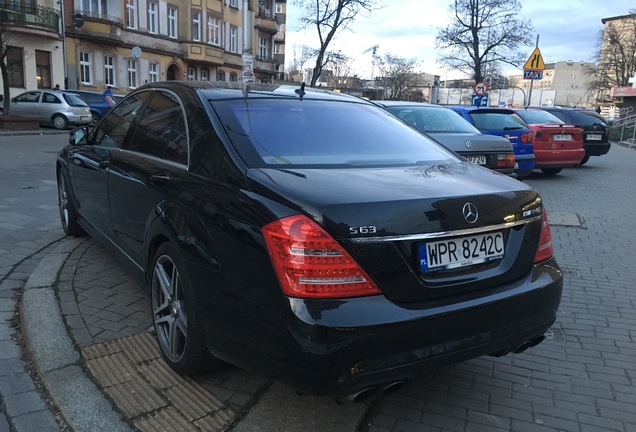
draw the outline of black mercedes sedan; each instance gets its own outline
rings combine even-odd
[[[221,84],[171,81],[139,87],[116,106],[92,129],[85,127],[74,130],[56,162],[61,220],[66,234],[76,236],[87,233],[117,250],[148,288],[156,337],[165,361],[178,373],[192,373],[224,361],[282,381],[308,393],[345,396],[360,400],[372,394],[394,390],[425,370],[483,355],[518,353],[540,342],[556,317],[562,290],[562,273],[555,261],[546,212],[538,192],[517,180],[465,161],[374,104],[347,95],[302,87],[255,85],[244,89]]]

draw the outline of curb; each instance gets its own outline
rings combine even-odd
[[[20,130],[0,129],[0,136],[19,136],[42,135],[57,135],[68,134],[72,129],[66,130],[49,130],[45,129],[37,130]]]
[[[25,286],[20,305],[20,316],[25,342],[30,353],[37,371],[48,393],[73,431],[78,432],[91,432],[99,430],[118,432],[132,432],[132,430],[113,409],[110,403],[83,370],[80,364],[81,358],[67,332],[54,290],[61,267],[81,241],[76,239],[63,239],[61,243],[38,264],[31,274]]]

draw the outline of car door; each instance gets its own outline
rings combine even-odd
[[[41,95],[42,91],[30,91],[17,96],[12,99],[10,108],[12,115],[21,116],[29,116],[38,117],[38,109],[40,102]]]
[[[68,167],[70,178],[77,203],[77,210],[97,231],[108,238],[112,239],[112,225],[108,199],[109,175],[111,168],[111,160],[120,150],[123,146],[134,118],[149,92],[142,92],[136,96],[132,96],[114,110],[100,122],[96,128],[92,130],[87,139],[70,148],[68,158],[69,162]]]
[[[183,105],[176,94],[167,90],[156,89],[148,102],[144,107],[134,126],[134,130],[126,147],[111,158],[110,169],[109,200],[114,233],[118,245],[143,268],[146,230],[150,223],[160,214],[159,210],[170,199],[187,170],[189,161],[187,118]]]
[[[63,110],[63,103],[57,95],[44,91],[41,97],[41,102],[37,108],[38,118],[41,123],[50,123],[51,120],[54,114]]]

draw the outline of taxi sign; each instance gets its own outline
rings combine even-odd
[[[542,71],[546,69],[544,61],[538,47],[536,47],[526,62],[523,67],[524,70],[529,70]]]

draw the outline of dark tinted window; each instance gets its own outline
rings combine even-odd
[[[150,94],[149,90],[135,94],[124,102],[120,104],[105,117],[93,133],[94,140],[94,144],[110,147],[121,148],[123,144],[126,134],[136,114],[140,107]]]
[[[77,95],[68,93],[65,93],[63,96],[66,101],[70,106],[77,107],[86,106],[86,105]]]
[[[186,126],[184,113],[178,100],[172,93],[157,91],[152,97],[141,116],[140,120],[130,145],[131,150],[187,165],[188,161],[188,152]]]
[[[95,93],[75,93],[80,99],[89,104],[97,104],[104,103],[105,99],[103,95]]]
[[[273,165],[323,165],[383,165],[387,166],[407,164],[428,163],[435,161],[449,161],[454,158],[439,146],[416,131],[408,127],[387,112],[375,106],[360,103],[289,99],[252,99],[248,101],[240,99],[215,103],[224,124],[245,160],[252,166]]]
[[[60,99],[56,96],[50,93],[44,92],[42,98],[42,103],[48,103],[61,104],[61,103]]]
[[[499,112],[492,112],[475,110],[469,113],[474,125],[480,130],[504,131],[526,129],[527,127],[521,118],[514,114]]]
[[[571,114],[575,124],[582,126],[599,125],[607,126],[606,125],[605,119],[594,111],[572,110]]]
[[[556,111],[548,111],[552,114],[565,123],[567,123],[565,114],[559,111],[555,110]]]

